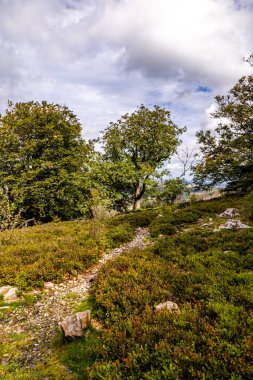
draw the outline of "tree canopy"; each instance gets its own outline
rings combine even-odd
[[[4,115],[0,117],[0,186],[1,192],[8,196],[9,201],[14,204],[23,217],[27,219],[33,218],[37,221],[49,221],[56,217],[63,219],[69,219],[82,215],[88,194],[85,182],[85,175],[86,171],[85,162],[91,148],[81,137],[81,126],[76,116],[65,106],[43,102],[31,102],[10,103]]]
[[[147,180],[157,172],[157,169],[161,168],[165,161],[169,159],[180,142],[179,135],[185,130],[176,126],[171,119],[169,111],[156,105],[151,110],[142,105],[135,112],[123,116],[116,122],[112,122],[104,132],[102,138],[104,153],[102,159],[102,163],[107,181],[109,186],[116,188],[118,197],[117,201],[119,205],[127,200],[132,202],[134,209],[139,208],[141,200],[145,192]]]
[[[216,96],[216,102],[217,108],[212,116],[220,121],[214,132],[210,131],[202,131],[197,133],[198,141],[201,145],[202,160],[195,166],[195,182],[199,188],[208,187],[221,184],[225,184],[226,190],[233,191],[240,193],[246,193],[253,189],[253,75],[242,77],[226,96]],[[253,58],[253,54],[248,61],[252,67]]]

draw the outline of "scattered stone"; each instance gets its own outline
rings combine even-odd
[[[5,301],[9,301],[17,299],[17,293],[18,289],[15,287],[10,287],[8,291],[3,294],[3,300]]]
[[[226,229],[237,230],[251,228],[251,227],[245,224],[244,224],[239,220],[231,219],[224,224],[220,225],[218,230],[221,229]],[[214,230],[217,231],[217,230],[218,229]]]
[[[31,291],[30,290],[29,294],[34,295],[39,295],[41,292],[38,290],[35,289]]]
[[[179,307],[178,306],[175,302],[170,301],[166,301],[166,302],[158,304],[159,305],[155,306],[155,312],[159,312],[163,309],[166,309],[170,311],[171,312],[175,313],[179,313],[180,311]]]
[[[209,227],[213,225],[213,223],[211,222],[207,223],[205,223],[200,226],[204,227]]]
[[[219,217],[224,218],[232,219],[234,217],[239,215],[238,211],[234,208],[229,208],[227,209],[222,213],[219,215]]]
[[[56,286],[51,282],[45,282],[44,285],[44,289],[52,289]]]
[[[34,304],[35,309],[36,308],[38,308],[44,305],[43,304],[42,302],[38,302]]]

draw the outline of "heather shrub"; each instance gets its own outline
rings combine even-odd
[[[154,208],[156,209],[139,210],[133,211],[126,214],[121,215],[115,218],[111,221],[112,225],[117,225],[123,222],[127,222],[132,228],[143,227],[148,227],[151,223],[154,218],[159,214],[159,209]]]
[[[95,303],[93,313],[107,325],[107,329],[102,333],[100,344],[97,348],[97,360],[84,370],[87,378],[94,379],[108,378],[115,379],[251,379],[253,375],[253,321],[250,310],[253,306],[253,283],[252,274],[253,229],[237,231],[221,230],[215,233],[210,229],[205,229],[195,223],[200,218],[215,218],[215,214],[225,210],[224,200],[206,202],[204,206],[197,204],[173,212],[161,210],[162,217],[154,218],[150,228],[153,236],[161,235],[154,246],[142,251],[135,250],[120,257],[102,270],[98,277],[94,287],[92,296]],[[164,310],[158,314],[154,312],[154,305],[167,300],[175,302],[179,305],[181,312],[177,315]],[[160,232],[164,229],[176,228],[173,234]],[[190,229],[184,230],[184,225],[189,225]]]
[[[121,244],[131,240],[134,236],[135,231],[131,226],[130,224],[125,222],[117,226],[112,226],[112,228],[108,231],[107,236],[110,242],[110,247],[115,247]]]
[[[253,191],[246,196],[244,197],[243,202],[242,209],[247,218],[252,221],[253,219]]]
[[[1,269],[0,278],[0,286],[8,284],[17,286],[21,289],[26,290],[42,286],[44,281],[51,281],[58,282],[62,281],[65,275],[76,275],[78,272],[83,271],[92,265],[97,262],[102,253],[109,247],[110,242],[106,235],[107,231],[105,225],[97,221],[78,221],[55,223],[49,223],[44,225],[31,227],[9,231],[4,231],[0,233],[0,265]]]

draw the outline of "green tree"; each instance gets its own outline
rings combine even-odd
[[[81,126],[76,116],[65,106],[44,102],[29,102],[14,104],[10,102],[4,116],[0,116],[0,183],[1,193],[7,195],[10,203],[14,205],[23,218],[28,219],[33,218],[37,221],[49,221],[57,217],[64,220],[81,216],[84,212],[89,194],[86,181],[87,176],[86,159],[92,147],[81,138]]]
[[[170,179],[166,180],[162,183],[160,187],[160,191],[157,192],[157,197],[159,200],[168,204],[173,204],[178,196],[184,193],[189,193],[190,192],[187,186],[187,182],[182,178],[177,178],[173,179]]]
[[[108,187],[114,191],[119,205],[125,202],[129,204],[131,201],[134,209],[138,209],[146,189],[147,180],[152,176],[156,175],[164,163],[174,152],[180,141],[178,136],[185,130],[178,127],[172,122],[169,111],[163,108],[156,106],[151,110],[142,105],[135,112],[123,116],[115,123],[112,122],[103,134],[102,138],[104,153],[102,160],[102,166],[105,173],[104,177],[108,180]]]
[[[198,141],[201,145],[201,149],[202,157],[200,161],[195,167],[195,176],[194,181],[198,188],[213,187],[214,185],[225,184],[226,190],[241,193],[246,193],[253,189],[253,75],[242,77],[226,96],[216,96],[217,110],[212,114],[213,118],[221,120],[214,132],[208,131],[202,131],[197,133]],[[247,61],[253,66],[253,54]]]

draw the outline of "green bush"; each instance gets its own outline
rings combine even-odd
[[[184,210],[174,210],[174,212],[170,209],[164,209],[162,216],[158,218],[154,218],[152,222],[150,227],[150,231],[151,237],[156,237],[160,235],[171,235],[177,232],[177,227],[182,227],[186,224],[195,223],[199,219],[200,213],[196,212],[188,212]]]
[[[99,379],[103,374],[104,378],[135,379],[174,379],[178,378],[195,379],[221,379],[242,378],[251,379],[253,372],[251,347],[252,349],[252,322],[246,309],[242,306],[236,306],[225,302],[209,301],[205,303],[195,300],[195,305],[186,302],[179,315],[174,315],[164,311],[159,314],[153,314],[152,309],[149,305],[144,306],[144,299],[140,305],[133,306],[132,313],[127,313],[123,310],[117,312],[117,318],[114,310],[113,317],[110,321],[110,329],[105,332],[101,339],[101,344],[97,349],[97,362],[86,371],[90,379]],[[109,304],[107,312],[112,310]],[[112,316],[107,313],[107,318]]]
[[[125,243],[133,239],[134,235],[134,230],[130,225],[129,223],[124,223],[120,225],[112,227],[107,234],[107,237],[111,243],[110,245],[113,247],[115,247],[119,245],[120,244]]]
[[[174,233],[169,236],[159,237],[154,246],[142,251],[135,250],[122,256],[105,267],[100,273],[94,286],[92,295],[95,305],[94,315],[103,320],[107,327],[102,334],[100,344],[97,348],[97,360],[84,371],[89,379],[151,379],[251,379],[253,375],[253,319],[250,312],[253,306],[253,283],[252,274],[253,229],[237,231],[222,230],[213,232],[195,224],[199,218],[215,218],[215,214],[223,211],[230,206],[235,207],[236,199],[227,202],[223,200],[198,203],[179,210],[161,210],[162,217],[153,219],[150,229],[153,236]],[[178,314],[172,314],[165,310],[158,314],[154,312],[154,306],[166,300],[176,301],[182,311]],[[192,227],[187,231],[181,231],[186,223]],[[240,209],[242,204],[240,199],[236,206]],[[175,227],[180,231],[175,233]]]
[[[0,248],[2,251],[0,255],[0,265],[1,269],[0,278],[0,286],[9,284],[18,286],[20,289],[27,290],[42,286],[44,281],[48,281],[61,282],[65,274],[76,275],[78,272],[83,271],[98,261],[102,254],[108,248],[110,243],[107,237],[107,227],[100,222],[92,220],[93,221],[78,221],[55,223],[48,224],[9,231],[4,231],[0,233]]]
[[[175,227],[168,223],[155,223],[151,225],[150,230],[150,234],[152,238],[157,237],[160,235],[170,235],[176,233],[177,229]]]
[[[123,222],[127,222],[132,228],[144,227],[148,227],[151,223],[154,218],[159,214],[159,209],[148,209],[146,210],[138,210],[122,215],[119,216],[113,219],[111,223],[115,225],[117,225]]]
[[[243,198],[243,204],[242,209],[248,219],[252,221],[253,219],[253,192],[252,192]]]

